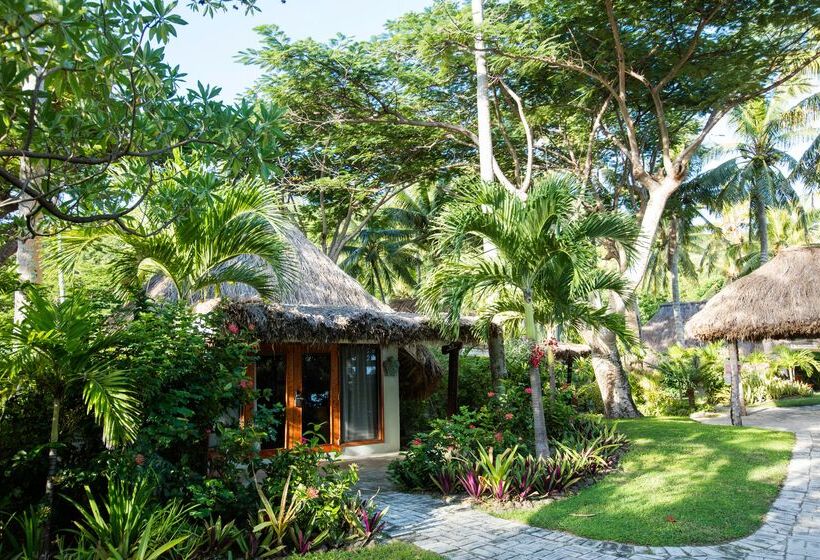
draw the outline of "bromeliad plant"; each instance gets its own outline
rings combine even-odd
[[[496,454],[492,447],[486,450],[480,446],[478,452],[476,463],[481,473],[481,479],[485,487],[489,489],[491,496],[498,501],[504,501],[509,498],[509,493],[513,484],[513,468],[516,462],[518,447],[507,449],[500,453]]]

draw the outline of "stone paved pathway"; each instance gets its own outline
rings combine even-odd
[[[448,504],[431,496],[382,490],[379,499],[382,504],[390,506],[387,531],[389,535],[455,560],[481,559],[508,560],[530,559],[549,560],[573,559],[608,560],[627,558],[638,560],[664,560],[684,558],[766,560],[820,560],[820,406],[755,412],[748,424],[796,431],[797,439],[785,484],[760,529],[750,536],[724,545],[691,547],[653,547],[637,546],[587,539],[556,531],[537,528],[497,518],[462,503]]]

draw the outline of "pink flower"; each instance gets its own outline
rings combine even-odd
[[[512,420],[514,416],[512,413],[506,413],[504,417],[507,420]]]
[[[491,391],[487,393],[488,398],[492,398],[496,396],[495,392]]]
[[[145,461],[145,458],[143,454],[139,453],[135,455],[134,460],[137,465],[143,465]]]
[[[474,424],[470,424],[469,427],[471,429],[476,429],[476,426]]]
[[[308,443],[308,439],[303,436],[303,437],[300,438],[300,443],[303,444],[303,445]]]
[[[411,443],[414,446],[418,446],[422,445],[422,441],[420,439],[416,438],[417,439],[413,439]]]
[[[502,442],[503,438],[503,433],[501,432],[496,432],[494,437],[497,442]]]
[[[246,379],[244,379],[239,382],[239,387],[244,390],[248,390],[246,389],[252,388],[252,384],[250,380]]]
[[[524,390],[526,394],[532,395],[533,391],[531,387],[526,387]]]
[[[248,328],[249,331],[255,331],[255,325],[254,323],[250,323],[247,328]]]
[[[232,334],[236,335],[239,334],[240,330],[239,326],[235,323],[229,323],[227,327],[228,331]]]
[[[319,490],[314,487],[308,487],[306,493],[308,498],[310,499],[314,499],[318,498],[319,494]]]

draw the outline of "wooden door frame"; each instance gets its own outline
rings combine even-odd
[[[278,343],[280,344],[260,344],[258,350],[259,355],[274,354],[284,354],[286,367],[285,408],[284,440],[286,448],[291,448],[299,444],[301,440],[302,418],[302,409],[295,404],[295,393],[302,390],[302,355],[307,352],[327,352],[330,356],[330,441],[319,446],[324,451],[340,451],[340,397],[339,344],[331,344]],[[255,404],[245,406],[243,422],[248,422],[252,420]],[[247,367],[248,376],[255,388],[256,363]],[[275,454],[281,449],[263,449],[260,453],[263,457]]]

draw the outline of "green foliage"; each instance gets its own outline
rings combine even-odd
[[[0,203],[20,196],[37,198],[39,214],[45,217],[37,226],[40,231],[55,232],[68,222],[115,221],[134,210],[162,181],[156,180],[170,160],[181,159],[186,167],[218,169],[230,179],[246,175],[273,175],[280,133],[277,124],[282,111],[260,101],[245,101],[229,106],[217,100],[220,89],[202,84],[180,93],[181,69],[165,60],[165,46],[185,22],[176,11],[176,3],[157,0],[148,2],[63,0],[12,1],[4,3],[0,24],[4,40],[0,46],[0,74],[3,86],[0,96],[0,167],[3,176]],[[224,7],[231,1],[211,0],[201,6],[207,14]],[[30,165],[37,170],[37,182],[17,175]],[[186,208],[192,199],[179,199],[177,208]],[[249,7],[254,0],[239,0]]]
[[[224,186],[219,174],[203,173],[184,173],[174,181],[202,192],[203,199],[175,217],[169,225],[168,208],[161,203],[148,205],[141,220],[124,218],[129,227],[128,233],[117,226],[75,229],[62,236],[63,250],[57,257],[58,265],[70,272],[86,252],[100,248],[105,250],[110,260],[109,268],[115,288],[125,296],[139,293],[149,281],[156,282],[159,277],[169,283],[167,295],[184,302],[207,298],[209,294],[218,293],[222,284],[239,284],[255,289],[263,298],[279,294],[293,282],[294,265],[290,258],[288,245],[280,232],[285,225],[275,191],[260,182],[249,180]]]

